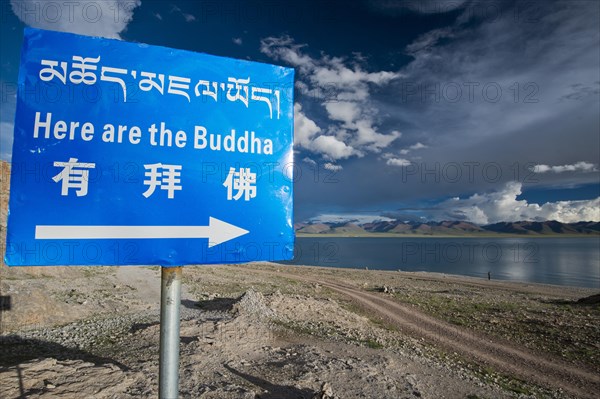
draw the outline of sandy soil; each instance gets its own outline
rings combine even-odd
[[[268,264],[253,264],[243,266],[185,267],[182,299],[180,388],[181,398],[502,398],[525,397],[593,398],[600,387],[600,305],[576,302],[597,292],[587,289],[482,280],[432,274],[297,267]],[[0,398],[136,398],[157,397],[160,278],[158,268],[139,267],[0,268],[0,294],[11,298],[11,309],[1,312]]]

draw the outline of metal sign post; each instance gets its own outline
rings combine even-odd
[[[178,399],[179,364],[180,322],[180,314],[182,267],[161,267],[161,300],[160,321],[159,390],[159,399]]]

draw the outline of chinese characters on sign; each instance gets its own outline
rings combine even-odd
[[[150,179],[145,181],[144,180],[144,185],[148,185],[148,190],[142,194],[147,198],[153,194],[157,186],[163,190],[168,190],[168,199],[173,199],[175,190],[182,190],[181,181],[180,179],[182,166],[180,165],[164,165],[160,163],[155,163],[157,164],[144,165],[145,169],[149,169],[144,175]],[[161,168],[161,172],[157,171]]]
[[[68,162],[54,162],[54,166],[64,168],[61,172],[52,178],[55,182],[62,181],[62,185],[61,196],[67,196],[70,188],[76,189],[76,196],[86,196],[88,192],[89,170],[91,168],[95,168],[95,163],[81,163],[77,162],[77,158],[70,158]]]
[[[251,172],[250,168],[242,168],[238,171],[230,167],[228,176],[223,184],[227,189],[227,200],[239,200],[243,195],[244,201],[248,201],[252,198],[256,197],[256,174]],[[232,195],[234,190],[236,190],[236,194]]]
[[[170,165],[159,163],[143,165],[146,170],[145,175],[148,179],[142,183],[149,187],[142,195],[147,198],[153,195],[156,189],[166,190],[168,199],[173,199],[176,191],[182,190],[181,177],[182,165]],[[88,195],[89,169],[95,168],[95,163],[79,163],[77,158],[70,158],[68,162],[54,162],[53,166],[64,169],[51,179],[56,182],[62,181],[61,196],[67,196],[71,188],[76,190],[76,195],[80,197]],[[243,198],[245,202],[257,196],[256,175],[250,168],[242,168],[236,171],[232,166],[223,185],[227,190],[227,201],[236,200]]]

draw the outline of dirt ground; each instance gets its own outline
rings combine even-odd
[[[598,293],[588,289],[482,280],[435,274],[287,266],[264,264],[184,268],[181,319],[180,397],[185,398],[510,398],[522,397],[591,398],[600,390],[600,305],[577,302]],[[0,295],[10,298],[10,308],[0,312],[0,398],[157,398],[159,326],[160,269],[147,267],[66,267],[10,268],[0,267]]]

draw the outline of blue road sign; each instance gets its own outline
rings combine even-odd
[[[227,263],[291,259],[293,252],[293,69],[161,47],[26,28],[21,58],[13,151],[5,263],[11,265],[121,265],[132,264],[177,265]]]

